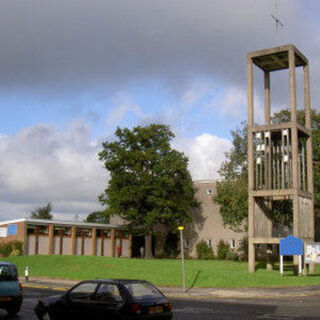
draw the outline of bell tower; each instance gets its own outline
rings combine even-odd
[[[309,68],[308,60],[294,45],[285,45],[283,46],[247,53],[248,100],[248,192],[249,196],[248,209],[249,261],[249,272],[255,272],[255,245],[260,244],[266,244],[269,248],[273,244],[279,244],[280,238],[279,233],[271,218],[274,201],[290,201],[292,209],[292,232],[294,236],[307,241],[314,241],[313,167],[312,158],[311,116],[310,101]],[[270,73],[287,69],[289,74],[290,122],[277,124],[271,124],[270,99]],[[264,72],[264,125],[254,125],[253,69],[254,64]],[[298,67],[303,67],[305,123],[303,126],[298,123],[297,118],[296,77],[295,72]],[[270,250],[267,250],[267,269],[273,269],[270,260]]]

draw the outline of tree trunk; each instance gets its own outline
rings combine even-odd
[[[145,257],[146,259],[150,259],[154,258],[152,252],[152,235],[146,235],[145,238]]]
[[[161,230],[163,231],[156,234],[155,243],[155,256],[158,257],[164,257],[165,253],[164,249],[166,240],[168,233],[168,231],[166,230]]]

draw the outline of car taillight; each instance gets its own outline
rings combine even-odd
[[[171,311],[172,310],[172,306],[171,302],[168,302],[168,310]]]
[[[21,292],[23,289],[23,287],[21,282],[19,282],[19,287]]]
[[[140,304],[132,302],[131,304],[130,302],[130,311],[133,313],[140,314],[142,311],[142,306]]]

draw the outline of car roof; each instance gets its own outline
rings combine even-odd
[[[86,280],[89,282],[109,283],[118,284],[122,284],[139,283],[147,283],[149,282],[145,280],[127,279],[93,279],[91,280]]]
[[[13,266],[11,265],[15,266],[16,265],[10,262],[4,261],[0,261],[0,265],[6,265],[10,266],[8,265]]]

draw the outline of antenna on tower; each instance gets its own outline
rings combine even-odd
[[[271,17],[274,19],[276,27],[276,32],[277,42],[277,46],[279,43],[279,24],[282,27],[284,27],[283,23],[278,19],[280,18],[277,18],[277,0],[275,3],[275,15],[271,14]]]

